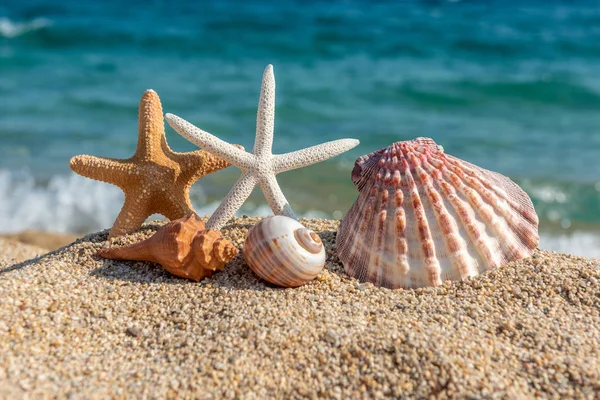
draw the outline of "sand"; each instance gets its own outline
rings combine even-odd
[[[34,260],[2,268],[0,278],[0,397],[43,396],[81,398],[143,397],[148,398],[377,398],[381,397],[494,398],[594,398],[600,390],[600,269],[596,260],[540,251],[528,258],[464,282],[447,283],[438,288],[393,291],[359,283],[345,274],[334,252],[336,221],[305,220],[301,221],[319,232],[327,248],[327,268],[317,280],[297,289],[278,289],[262,282],[244,264],[240,256],[212,278],[198,283],[172,277],[154,263],[99,260],[93,253],[107,244],[107,231],[86,236],[74,244]],[[240,247],[247,229],[258,219],[237,219],[222,232]],[[159,224],[147,225],[143,231],[111,243],[120,244],[148,237]]]
[[[78,237],[77,235],[33,230],[28,230],[17,233],[0,234],[0,239],[6,239],[26,244],[43,249],[47,249],[47,251],[54,250],[67,245],[75,241]]]
[[[29,259],[48,253],[48,249],[33,245],[25,244],[17,240],[9,239],[0,237],[0,265],[2,264],[9,265],[22,262]]]

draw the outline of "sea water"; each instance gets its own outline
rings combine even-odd
[[[277,176],[293,208],[301,215],[341,219],[357,196],[349,175],[356,157],[399,141],[421,136],[431,137],[450,154],[512,177],[532,198],[540,219],[541,247],[600,257],[600,4],[595,1],[496,1],[312,2],[197,1],[161,2],[6,0],[0,3],[0,232],[33,229],[82,233],[110,227],[124,199],[118,188],[74,175],[68,169],[69,158],[81,153],[120,158],[132,156],[137,142],[137,109],[142,92],[150,87],[160,94],[163,108],[226,140],[252,149],[261,76],[265,65],[273,63],[277,85],[274,152],[281,153],[340,138],[357,138],[362,142],[356,149],[324,163]],[[192,201],[200,214],[211,213],[241,173],[233,167],[202,178],[192,189]],[[270,212],[258,189],[239,213],[264,215]],[[167,142],[176,151],[193,151],[195,147],[166,126]]]

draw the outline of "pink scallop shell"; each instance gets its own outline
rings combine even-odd
[[[357,159],[352,174],[352,179],[360,194],[339,227],[336,244],[338,255],[349,275],[387,288],[403,288],[441,285],[445,280],[461,280],[519,259],[530,256],[539,243],[538,218],[530,199],[522,189],[507,177],[484,169],[444,153],[443,148],[428,138],[418,138],[410,141],[400,142]]]

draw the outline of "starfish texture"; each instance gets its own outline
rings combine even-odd
[[[121,188],[125,195],[125,202],[110,232],[109,238],[129,233],[138,229],[148,216],[158,213],[172,220],[181,218],[194,212],[189,197],[189,189],[194,182],[205,175],[229,166],[226,161],[202,150],[185,153],[173,152],[166,143],[162,110],[160,99],[155,91],[147,90],[142,97],[139,108],[139,132],[137,150],[130,159],[118,159],[81,155],[73,157],[70,162],[71,169],[77,173],[86,177],[113,184]]]
[[[264,71],[258,109],[256,135],[253,153],[246,152],[198,128],[186,121],[172,114],[166,114],[165,118],[171,127],[181,135],[196,145],[236,166],[242,170],[242,175],[222,202],[206,224],[208,229],[220,230],[242,205],[251,193],[256,184],[260,186],[274,214],[296,218],[294,213],[279,186],[276,179],[276,174],[314,164],[338,155],[355,147],[360,142],[355,139],[343,139],[325,143],[289,153],[277,155],[272,155],[272,147],[274,131],[275,101],[275,82],[272,65],[268,65]]]

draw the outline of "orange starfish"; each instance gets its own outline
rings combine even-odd
[[[194,212],[189,197],[189,189],[194,182],[205,175],[230,166],[227,162],[202,150],[185,153],[173,152],[166,143],[162,107],[156,91],[148,90],[142,96],[139,108],[139,132],[137,150],[130,159],[118,159],[81,155],[73,157],[70,162],[71,169],[77,173],[86,177],[113,184],[121,188],[125,195],[125,202],[108,236],[113,237],[129,233],[138,229],[148,216],[158,213],[172,220],[181,218]]]

